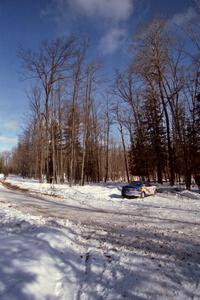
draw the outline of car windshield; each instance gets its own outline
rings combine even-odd
[[[135,186],[139,186],[143,183],[140,181],[133,181],[129,184]]]

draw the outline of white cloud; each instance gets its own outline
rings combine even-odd
[[[133,12],[133,5],[135,0],[51,0],[46,7],[46,8],[41,11],[41,17],[50,17],[58,23],[64,19],[72,18],[76,15],[81,15],[79,14],[85,15],[88,17],[100,17],[112,21],[118,22],[127,20]]]
[[[88,21],[90,18],[94,24],[98,29],[97,32],[103,32],[98,47],[102,50],[104,54],[112,53],[119,48],[126,35],[126,30],[119,27],[123,24],[123,28],[125,28],[127,22],[133,12],[135,0],[52,0],[47,6],[45,10],[41,12],[41,17],[51,17],[57,24],[59,28],[59,32],[66,32],[70,27],[70,21],[73,25],[77,20],[77,16],[81,15],[87,17]]]
[[[195,8],[189,7],[187,11],[183,13],[177,14],[174,15],[170,21],[171,24],[174,24],[180,26],[188,23],[193,20],[197,17],[197,14],[195,10],[193,9]]]
[[[126,30],[124,29],[116,28],[112,28],[101,38],[100,43],[100,47],[104,54],[107,54],[112,53],[118,49],[120,47],[124,40],[126,36]]]
[[[18,142],[18,138],[16,137],[10,137],[2,135],[0,135],[0,151],[4,151],[11,150],[17,143]]]
[[[3,125],[4,128],[9,130],[14,131],[18,129],[19,127],[18,122],[14,120],[10,120],[10,121],[5,122]]]
[[[17,143],[18,139],[15,137],[10,137],[2,135],[0,137],[0,143],[10,145],[15,145]]]
[[[127,20],[131,14],[133,10],[133,0],[70,0],[70,5],[72,8],[76,8],[79,12],[84,13],[89,16],[97,16],[101,17],[115,21]]]

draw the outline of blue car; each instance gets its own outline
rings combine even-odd
[[[124,198],[135,197],[139,197],[143,198],[148,195],[155,195],[156,193],[156,186],[151,186],[150,184],[146,184],[142,181],[132,181],[127,185],[122,187],[122,197]]]

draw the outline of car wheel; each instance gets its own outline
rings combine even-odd
[[[145,191],[141,192],[141,198],[144,198],[145,196],[145,192],[143,192]]]

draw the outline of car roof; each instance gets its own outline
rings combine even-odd
[[[135,185],[140,185],[144,183],[141,181],[131,181],[130,184]]]

